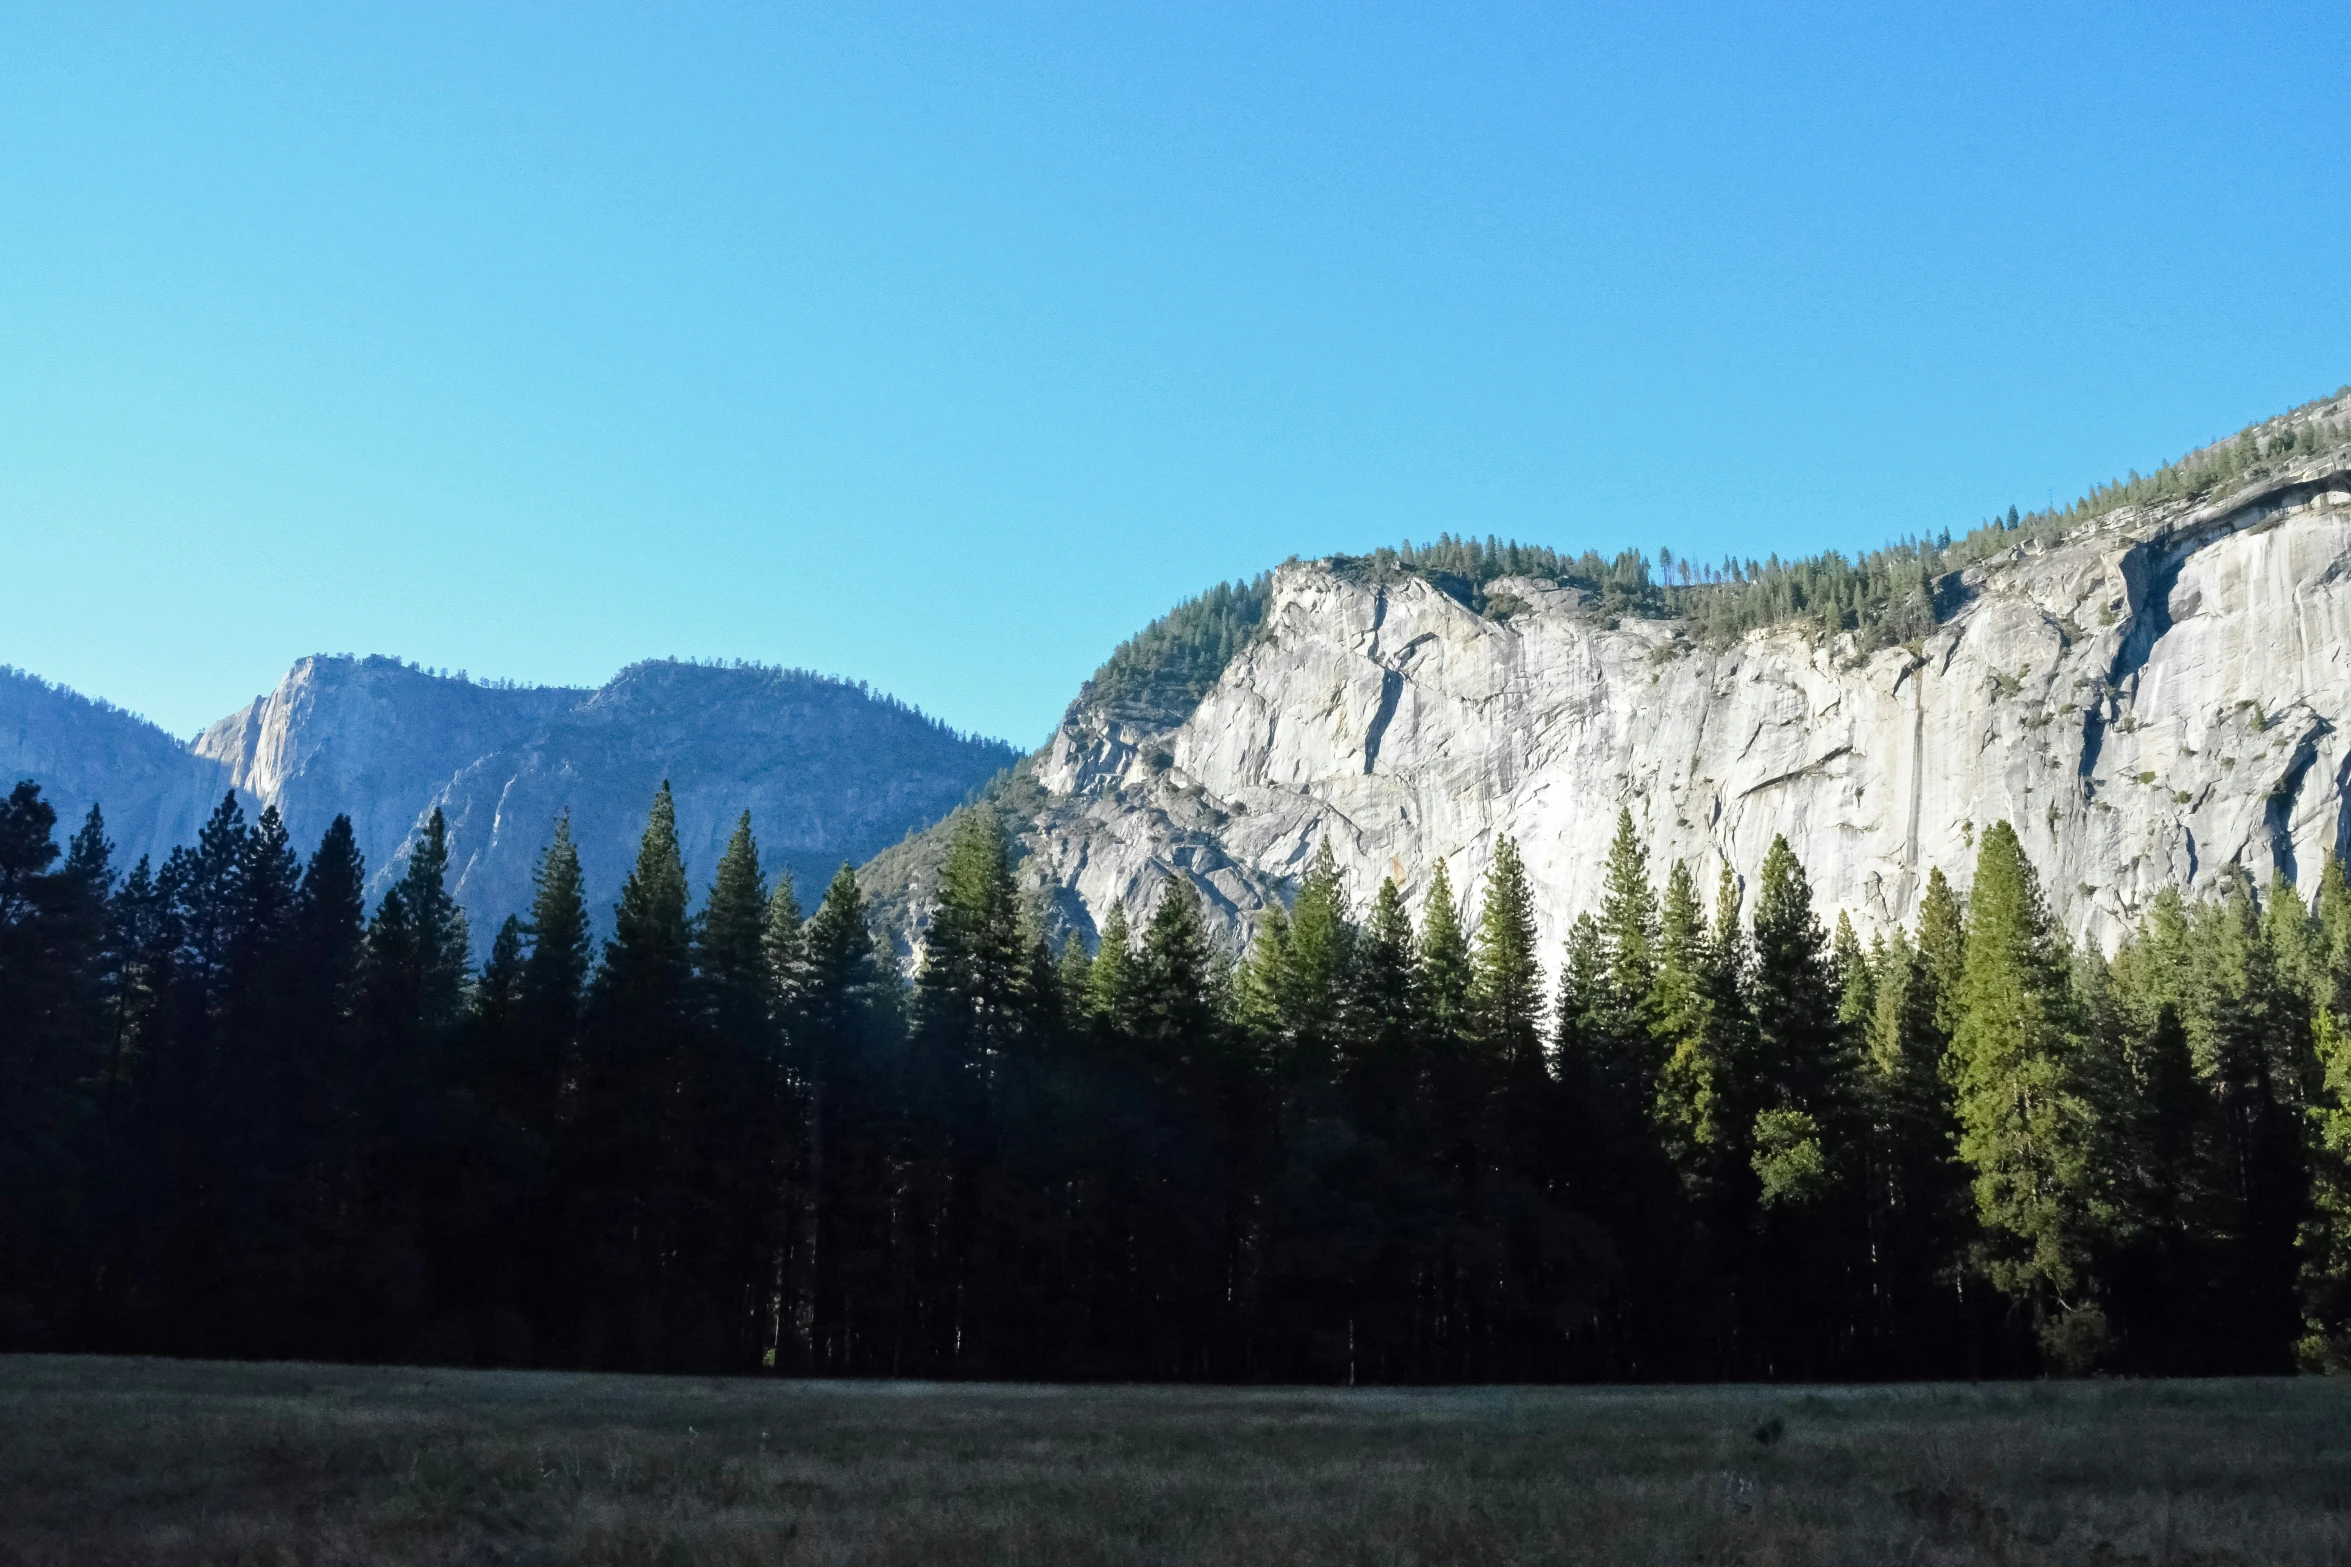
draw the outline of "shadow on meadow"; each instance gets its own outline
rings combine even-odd
[[[1308,1390],[824,1383],[47,1358],[0,1359],[0,1562],[20,1563],[1479,1562],[2339,1562],[2351,1557],[2351,1388],[2321,1380],[1831,1388]]]

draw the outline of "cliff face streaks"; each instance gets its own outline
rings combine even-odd
[[[1475,887],[1501,834],[1516,837],[1535,883],[1547,942],[1597,898],[1617,809],[1628,807],[1656,865],[1687,858],[1708,890],[1718,863],[1751,877],[1775,833],[1785,833],[1807,868],[1826,918],[1847,910],[1862,927],[1910,921],[1931,865],[1965,883],[1978,830],[2003,817],[2015,824],[2074,934],[2109,944],[2160,886],[2207,887],[2231,865],[2300,877],[2344,843],[2351,764],[2351,479],[2338,456],[2202,505],[2122,514],[2051,547],[2018,549],[1939,583],[1945,620],[1920,642],[1856,657],[1852,643],[1782,627],[1709,649],[1676,621],[1602,621],[1574,590],[1518,578],[1488,585],[1508,618],[1481,615],[1422,578],[1330,562],[1295,564],[1278,573],[1264,629],[1184,722],[1158,727],[1115,722],[1079,704],[1031,767],[1044,799],[1025,817],[1026,874],[1072,926],[1096,925],[1114,901],[1139,911],[1172,876],[1194,881],[1229,939],[1289,887],[1327,835],[1360,896],[1394,873],[1415,902],[1441,859],[1458,890]]]

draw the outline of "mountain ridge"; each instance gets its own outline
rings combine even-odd
[[[296,661],[276,687],[183,743],[123,711],[29,675],[0,680],[0,771],[35,779],[69,821],[100,803],[124,863],[187,843],[224,793],[234,791],[249,813],[276,805],[296,845],[307,849],[337,813],[351,816],[376,894],[398,876],[425,818],[437,807],[448,820],[453,889],[470,913],[478,946],[503,916],[528,908],[532,867],[559,811],[570,811],[592,906],[602,916],[627,870],[655,787],[673,781],[682,842],[696,874],[707,874],[741,810],[752,809],[770,865],[816,881],[941,815],[1017,754],[1003,742],[962,733],[858,682],[765,666],[640,660],[596,688],[508,686],[447,677],[386,656],[313,655]]]

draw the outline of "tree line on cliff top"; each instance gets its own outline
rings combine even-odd
[[[2009,827],[1985,832],[1966,897],[1930,875],[1914,931],[1825,930],[1784,841],[1743,881],[1722,866],[1708,906],[1691,866],[1649,867],[1629,816],[1620,820],[1602,896],[1555,955],[1538,952],[1526,874],[1507,840],[1469,899],[1435,866],[1416,911],[1392,881],[1352,894],[1326,851],[1239,956],[1216,949],[1183,882],[1053,951],[988,810],[961,814],[912,978],[872,938],[855,876],[845,867],[805,916],[789,879],[766,877],[746,818],[696,903],[663,790],[599,955],[563,822],[541,856],[531,916],[501,925],[476,969],[435,820],[374,910],[347,822],[299,861],[276,815],[223,802],[195,844],[120,874],[96,811],[60,851],[51,808],[23,784],[0,811],[0,1345],[167,1354],[844,1375],[1383,1382],[1954,1377],[2049,1372],[2232,1373],[2351,1365],[2351,888],[2333,860],[2308,904],[2289,883],[2156,899],[2113,958],[2066,942]]]
[[[1680,620],[1701,640],[1719,647],[1767,626],[1799,625],[1822,637],[1850,633],[1863,653],[1908,642],[1930,633],[1938,622],[1935,579],[2025,543],[2050,543],[2125,506],[2150,506],[2211,498],[2351,441],[2351,417],[2322,417],[2351,394],[2350,386],[2140,474],[2097,485],[2071,503],[2023,514],[2014,506],[1962,533],[1915,534],[1850,556],[1834,549],[1803,557],[1696,559],[1672,549],[1569,552],[1508,538],[1440,535],[1333,561],[1343,573],[1416,576],[1444,589],[1478,612],[1506,619],[1515,606],[1508,594],[1488,591],[1499,579],[1531,577],[1575,588],[1600,616]],[[1219,585],[1175,607],[1115,650],[1080,696],[1117,720],[1171,724],[1186,718],[1239,650],[1258,634],[1271,600],[1271,574]]]

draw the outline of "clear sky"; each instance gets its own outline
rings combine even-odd
[[[307,651],[386,652],[478,675],[589,684],[646,655],[746,657],[864,678],[956,724],[1035,744],[1110,647],[1180,597],[1284,559],[1466,530],[1565,546],[1756,554],[1858,546],[2067,496],[2351,380],[2351,172],[2336,81],[2351,38],[2340,0],[2299,7],[1265,5],[437,6],[5,5],[0,20],[0,658],[190,731],[250,699]]]

